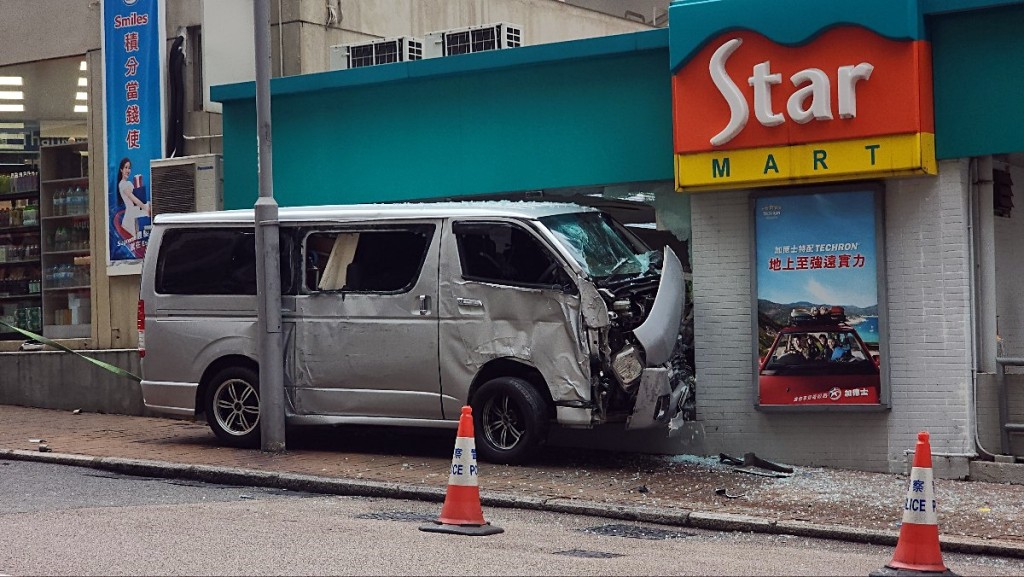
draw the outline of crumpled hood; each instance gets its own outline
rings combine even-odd
[[[685,280],[681,263],[672,248],[665,246],[662,273],[654,303],[646,320],[633,331],[637,339],[645,349],[647,366],[652,367],[661,365],[669,360],[674,349],[680,326],[685,296]]]

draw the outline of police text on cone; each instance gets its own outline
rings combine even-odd
[[[438,520],[433,524],[419,527],[423,531],[450,533],[466,535],[488,535],[504,532],[501,528],[492,526],[484,520],[480,499],[478,481],[478,473],[471,406],[464,406],[461,413],[445,500]]]
[[[898,542],[892,561],[883,568],[882,574],[889,574],[893,571],[903,574],[910,572],[927,572],[931,574],[954,575],[943,564],[939,540],[937,506],[934,491],[932,461],[928,432],[919,432],[916,446],[908,491],[904,501],[904,509]]]

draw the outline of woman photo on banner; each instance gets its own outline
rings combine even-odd
[[[150,208],[146,198],[145,189],[142,185],[142,176],[137,174],[132,178],[132,164],[130,159],[126,157],[119,162],[115,185],[114,196],[117,202],[117,209],[114,214],[112,225],[119,238],[114,247],[123,247],[128,250],[115,250],[114,252],[123,254],[129,258],[142,258],[145,252],[144,233],[145,227],[149,224]]]

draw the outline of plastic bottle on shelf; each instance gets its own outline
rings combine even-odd
[[[37,215],[37,211],[36,206],[30,203],[24,207],[23,214],[23,224],[26,226],[34,226],[38,224]]]
[[[79,187],[79,214],[88,214],[88,187]]]

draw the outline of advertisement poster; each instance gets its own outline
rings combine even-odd
[[[149,160],[162,157],[162,68],[164,36],[162,25],[163,0],[103,0],[102,20],[104,64],[103,71],[105,101],[108,262],[110,274],[135,273],[145,254],[151,225]]]
[[[757,381],[760,406],[846,405],[879,405],[881,395],[880,348],[876,193],[870,190],[778,196],[763,196],[755,198],[756,288],[758,334],[757,339],[758,356]]]

